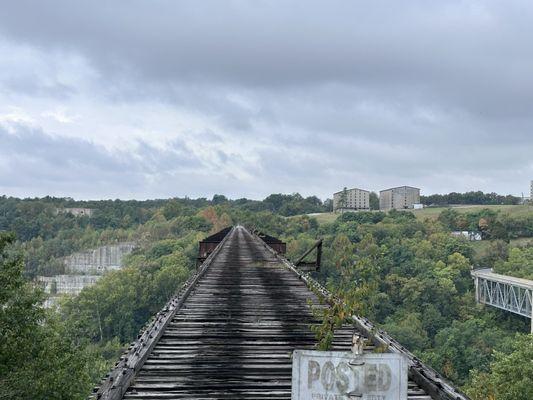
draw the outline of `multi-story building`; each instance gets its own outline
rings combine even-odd
[[[345,189],[339,192],[333,194],[333,211],[336,212],[356,211],[361,210],[370,210],[369,199],[369,191],[356,188],[352,189]]]
[[[380,191],[380,210],[401,209],[407,209],[414,208],[414,205],[420,203],[420,189],[418,188],[406,186],[401,186]]]
[[[530,185],[530,199],[529,197],[530,202],[533,202],[533,180],[531,180]]]

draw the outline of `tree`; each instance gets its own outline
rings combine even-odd
[[[341,209],[341,210],[347,207],[347,195],[348,197],[347,191],[347,187],[344,187],[342,192],[341,193],[339,200],[337,209]]]
[[[24,279],[23,272],[24,265],[20,254],[11,255],[8,248],[14,241],[14,236],[2,233],[0,239],[0,399],[52,399],[65,400],[85,398],[91,386],[91,376],[89,372],[89,361],[86,354],[74,345],[67,329],[51,314],[46,313],[42,306],[43,297],[42,292],[36,289]]]
[[[213,205],[219,205],[228,202],[228,200],[226,197],[226,196],[219,194],[215,194],[212,199],[212,201],[211,201]]]
[[[407,347],[411,351],[417,351],[424,350],[429,345],[429,341],[427,333],[423,327],[419,313],[407,313],[404,315],[399,315],[394,318],[388,318],[383,326],[384,330],[390,334],[403,345]]]
[[[485,321],[477,318],[472,318],[464,322],[454,321],[450,327],[441,330],[435,337],[435,345],[433,349],[425,353],[423,358],[430,362],[433,366],[443,372],[445,376],[456,382],[463,384],[468,376],[470,370],[474,369],[481,370],[486,370],[492,358],[492,349],[503,345],[507,339],[504,333],[494,326],[489,327]]]
[[[513,248],[509,250],[508,258],[507,261],[500,261],[495,263],[495,271],[499,273],[515,276],[520,278],[533,279],[533,246],[522,248]]]
[[[459,215],[458,212],[450,208],[443,211],[439,214],[438,220],[448,229],[452,230],[456,229],[457,226],[456,221]]]
[[[379,198],[377,194],[374,192],[370,192],[369,197],[369,206],[371,210],[379,210],[380,208]]]
[[[332,212],[333,210],[333,203],[332,199],[329,198],[325,200],[323,204],[324,210],[326,212]]]
[[[533,398],[533,335],[521,334],[517,334],[510,353],[499,352],[495,352],[494,359],[491,363],[489,372],[484,372],[477,369],[471,372],[471,381],[466,388],[466,393],[474,400],[528,400]]]

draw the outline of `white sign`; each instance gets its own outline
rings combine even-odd
[[[390,353],[368,353],[361,355],[355,355],[350,352],[334,352],[295,350],[293,354],[292,383],[292,400],[349,400],[353,399],[368,400],[407,400],[408,365],[406,357],[400,354]]]

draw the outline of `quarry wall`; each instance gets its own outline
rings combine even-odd
[[[95,249],[75,253],[62,259],[65,265],[66,274],[51,276],[39,276],[35,279],[49,296],[45,303],[45,307],[50,307],[56,304],[59,296],[64,295],[77,296],[84,287],[91,286],[96,282],[108,271],[122,269],[124,257],[135,249],[135,243],[131,242],[122,242],[116,244],[101,246]]]

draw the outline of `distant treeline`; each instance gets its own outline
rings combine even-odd
[[[70,198],[58,198],[52,197],[19,199],[12,197],[0,196],[0,231],[10,231],[15,233],[17,238],[22,241],[27,241],[33,238],[40,237],[46,240],[56,236],[58,232],[70,229],[91,228],[98,230],[105,229],[129,229],[149,221],[160,208],[167,218],[176,214],[191,214],[208,206],[224,206],[255,212],[268,211],[285,216],[331,211],[333,203],[329,199],[324,202],[315,196],[303,197],[299,193],[293,194],[272,194],[261,201],[243,198],[231,200],[222,195],[214,195],[211,200],[204,198],[193,199],[187,198],[177,198],[139,201],[135,200],[116,200],[76,201]],[[95,210],[91,216],[76,217],[67,213],[57,214],[57,210],[62,208],[89,208]]]
[[[269,211],[286,216],[292,216],[302,214],[325,212],[332,211],[332,201],[327,198],[324,202],[316,196],[303,197],[298,193],[292,194],[271,194],[262,201],[250,200],[245,198],[234,200],[228,200],[224,195],[215,195],[211,201],[212,205],[218,205],[224,203],[251,211]]]
[[[520,203],[521,199],[518,197],[510,195],[500,195],[496,193],[485,193],[481,191],[472,191],[463,193],[452,192],[448,194],[435,194],[427,196],[420,196],[421,203],[425,205],[437,205],[442,206],[456,204],[485,205],[515,205]]]

